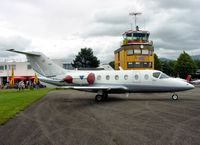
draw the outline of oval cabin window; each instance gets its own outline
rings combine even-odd
[[[124,79],[127,80],[128,79],[128,75],[124,75]]]
[[[136,74],[135,76],[135,80],[138,80],[139,79],[139,75]]]
[[[119,76],[117,75],[115,75],[115,80],[118,80],[119,78]]]
[[[101,76],[99,74],[97,77],[97,80],[101,80]]]
[[[108,74],[106,77],[106,80],[109,80],[110,78],[110,76]]]
[[[145,74],[144,78],[146,79],[144,80],[148,80],[149,76],[150,75]]]

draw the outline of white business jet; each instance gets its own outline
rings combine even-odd
[[[189,90],[194,88],[194,86],[190,84],[185,80],[178,78],[173,78],[168,76],[162,72],[157,70],[113,70],[109,71],[105,70],[90,71],[76,70],[66,70],[52,62],[52,61],[40,52],[27,52],[19,51],[12,49],[8,50],[9,51],[17,53],[25,54],[33,69],[38,75],[39,80],[47,83],[62,87],[85,91],[96,92],[97,94],[95,98],[96,101],[101,101],[105,100],[108,96],[108,94],[115,93],[134,93],[157,92],[169,92],[173,93],[172,98],[174,100],[178,100],[178,95],[174,92]]]

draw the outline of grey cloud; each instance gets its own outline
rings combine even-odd
[[[24,50],[29,47],[30,47],[31,41],[28,39],[26,39],[20,36],[13,36],[11,37],[6,37],[8,38],[2,37],[0,37],[0,50],[15,49],[20,50]]]

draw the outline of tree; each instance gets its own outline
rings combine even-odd
[[[170,76],[174,76],[175,75],[174,68],[175,61],[163,61],[161,62],[162,64],[162,72],[163,72]]]
[[[179,76],[180,77],[184,79],[186,79],[188,75],[191,75],[196,73],[197,69],[197,67],[192,58],[184,51],[185,52],[181,53],[179,57],[175,63],[175,66],[174,67],[176,72]]]
[[[112,61],[108,63],[110,64],[109,65],[114,69],[115,69],[115,63],[116,62]]]
[[[161,62],[157,55],[154,53],[154,69],[157,70],[161,70],[162,69]]]
[[[97,57],[93,55],[93,50],[90,48],[81,48],[81,50],[78,54],[73,61],[72,66],[76,68],[91,68],[98,67],[100,63],[100,62],[97,58]]]
[[[200,69],[200,60],[199,59],[195,59],[194,61],[198,68]]]

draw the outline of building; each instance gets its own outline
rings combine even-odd
[[[115,69],[118,70],[119,70],[119,66],[120,67],[125,70],[133,70],[150,69],[154,69],[154,52],[153,41],[149,42],[149,37],[150,33],[147,31],[142,31],[137,27],[135,31],[128,31],[123,34],[123,39],[124,37],[123,44],[120,49],[115,50],[114,55],[115,53]]]
[[[10,62],[9,61],[5,62],[0,62],[0,85],[4,85],[8,82],[10,77],[11,77],[11,71],[13,67],[14,71],[14,75],[17,76],[24,77],[28,80],[31,77],[35,75],[35,73],[31,66],[29,62],[18,62],[14,61]],[[66,62],[64,62],[60,59],[56,59],[54,60],[53,61],[53,62],[62,67],[65,69],[70,69],[70,70],[74,69],[71,64],[72,63]]]

